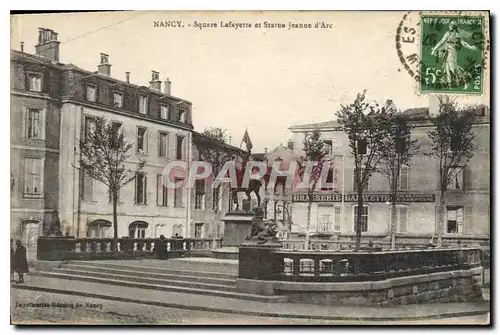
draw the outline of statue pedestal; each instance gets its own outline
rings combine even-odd
[[[255,215],[255,213],[251,211],[235,211],[231,212],[228,212],[222,220],[225,224],[222,244],[222,248],[218,249],[212,251],[212,257],[220,259],[238,259],[238,249],[251,233],[252,223],[256,220],[260,220],[261,218]]]

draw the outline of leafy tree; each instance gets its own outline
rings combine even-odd
[[[321,177],[321,172],[326,161],[326,150],[324,141],[321,138],[321,134],[319,129],[316,129],[311,132],[306,132],[303,144],[304,155],[298,160],[298,164],[297,175],[303,183],[306,188],[308,197],[306,229],[305,238],[305,249],[309,251],[310,243],[310,232],[311,210],[313,200],[313,196],[316,190]]]
[[[399,184],[400,174],[402,166],[410,164],[412,156],[416,153],[419,148],[418,141],[411,139],[411,127],[404,116],[400,114],[392,114],[390,117],[390,126],[388,135],[383,142],[379,172],[386,177],[389,183],[391,192],[391,248],[395,248],[395,234],[397,230],[397,222],[396,201]]]
[[[357,211],[355,228],[356,234],[356,249],[360,248],[362,225],[363,195],[364,190],[368,185],[370,177],[376,172],[382,161],[385,141],[391,135],[391,127],[392,109],[384,107],[380,107],[377,103],[370,103],[365,100],[366,90],[362,93],[358,94],[354,102],[346,106],[342,105],[340,110],[336,114],[339,123],[347,135],[352,153],[354,157],[355,166],[354,173],[354,180],[357,186]]]
[[[109,122],[104,118],[96,118],[92,128],[86,133],[85,137],[79,140],[81,156],[79,160],[79,169],[82,173],[81,178],[86,174],[90,177],[102,183],[107,186],[112,199],[113,213],[113,251],[117,250],[118,233],[117,216],[117,207],[119,190],[131,182],[136,178],[136,174],[141,171],[147,161],[141,159],[137,164],[135,170],[129,169],[126,162],[130,156],[130,150],[134,144],[127,143],[121,131],[113,126],[113,122]]]
[[[447,101],[440,99],[440,113],[430,119],[435,127],[427,132],[431,142],[431,147],[428,155],[436,159],[439,165],[439,179],[440,199],[438,209],[438,246],[440,246],[442,241],[442,235],[444,224],[445,195],[451,183],[455,182],[459,175],[464,169],[466,165],[472,157],[476,148],[474,141],[475,135],[472,128],[476,116],[473,108],[462,108],[452,101]]]

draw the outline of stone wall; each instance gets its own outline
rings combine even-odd
[[[339,306],[389,306],[422,303],[466,302],[482,299],[481,283],[482,267],[468,270],[451,271],[397,278],[373,282],[296,282],[268,281],[245,279],[238,279],[236,285],[240,290],[247,293],[271,295],[287,295],[291,302]]]

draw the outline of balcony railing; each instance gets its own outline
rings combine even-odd
[[[79,238],[53,237],[39,237],[37,245],[37,258],[40,260],[65,260],[88,259],[117,259],[154,257],[154,245],[158,239],[143,238],[145,239],[133,238],[119,238],[117,242],[117,251],[113,252],[112,247],[113,243],[113,239],[109,238]],[[169,257],[177,257],[183,255],[189,255],[198,252],[207,251],[222,247],[222,239],[180,238],[167,238],[166,242],[169,253]]]

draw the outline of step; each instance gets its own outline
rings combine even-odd
[[[229,279],[235,280],[238,278],[237,273],[231,274],[230,273],[216,272],[199,271],[179,269],[169,268],[140,266],[136,265],[122,264],[99,262],[73,261],[70,261],[69,264],[84,265],[89,265],[115,269],[123,269],[158,274],[156,273],[162,274],[167,271],[171,274],[185,275],[189,276],[206,277]]]
[[[112,285],[139,288],[148,290],[165,291],[171,291],[179,293],[185,293],[192,294],[217,296],[236,299],[264,302],[287,302],[289,297],[283,296],[266,296],[243,293],[203,289],[191,288],[167,285],[150,284],[124,280],[108,279],[92,276],[84,276],[60,273],[52,272],[41,272],[30,272],[28,276],[37,276],[70,280],[90,282]]]
[[[148,273],[154,274],[155,279],[190,282],[216,284],[226,286],[236,286],[236,280],[232,279],[208,277],[170,273],[170,269],[166,269],[160,273]],[[121,269],[98,266],[73,264],[64,264],[58,269],[66,269],[78,271],[83,271],[98,272],[102,273],[123,275],[136,276],[144,276],[145,271],[137,271],[125,269]]]
[[[238,292],[235,285],[224,285],[209,283],[192,282],[184,280],[168,280],[157,278],[158,275],[154,274],[154,276],[147,274],[135,272],[132,275],[128,274],[106,273],[99,268],[95,268],[94,271],[83,270],[63,268],[54,269],[50,272],[79,276],[90,277],[99,277],[105,279],[121,280],[140,283],[140,284],[145,283],[163,285],[194,288],[213,290],[228,291]]]

